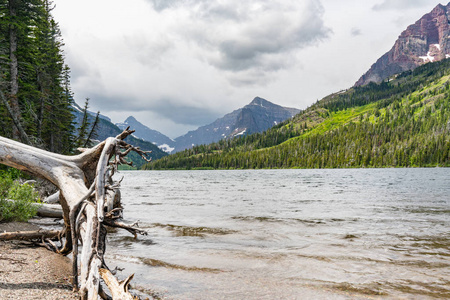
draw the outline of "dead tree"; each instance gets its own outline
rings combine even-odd
[[[109,138],[91,149],[78,149],[83,153],[73,156],[66,156],[53,153],[17,142],[0,136],[0,163],[43,177],[57,186],[60,190],[60,203],[62,207],[64,216],[64,227],[59,234],[60,243],[55,242],[50,239],[43,239],[43,245],[49,249],[61,254],[66,255],[72,252],[73,256],[73,285],[74,291],[79,291],[81,299],[109,298],[101,289],[100,282],[101,273],[105,282],[109,285],[112,295],[122,295],[127,294],[132,299],[128,292],[128,279],[125,286],[118,284],[108,284],[117,281],[111,280],[111,273],[99,269],[108,269],[105,263],[104,258],[106,231],[105,226],[124,228],[135,235],[147,233],[131,225],[124,224],[121,220],[122,211],[120,207],[114,207],[114,193],[118,188],[118,184],[112,181],[112,177],[120,164],[130,164],[123,159],[129,152],[135,151],[144,158],[147,153],[128,144],[122,140],[134,132],[128,128],[115,138]],[[81,254],[78,258],[78,244],[80,240],[82,247]],[[80,273],[77,267],[80,261]],[[116,291],[117,287],[124,291]]]

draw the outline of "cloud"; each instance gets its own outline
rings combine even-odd
[[[429,6],[430,2],[430,0],[383,0],[383,2],[375,5],[373,6],[373,10],[379,11],[388,10],[400,10],[417,9],[418,7],[425,6],[423,7]],[[436,5],[438,4],[437,2]]]
[[[361,30],[358,28],[353,27],[351,30],[351,35],[353,36],[357,36],[361,35]]]
[[[224,2],[215,1],[189,0],[170,1],[170,3],[162,4],[158,1],[154,0],[152,2],[155,9],[165,9],[165,15],[178,15],[177,24],[173,27],[178,37],[190,44],[195,54],[204,59],[207,63],[220,70],[233,73],[238,77],[240,72],[246,73],[252,70],[257,71],[272,72],[290,66],[283,58],[293,52],[317,43],[327,38],[332,31],[324,25],[322,4],[317,0],[300,1],[245,1],[231,0]]]

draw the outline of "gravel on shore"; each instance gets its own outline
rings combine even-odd
[[[78,299],[78,295],[72,292],[71,279],[71,260],[67,257],[52,252],[44,248],[33,246],[31,243],[18,241],[0,241],[0,299],[41,299],[48,300],[53,299]],[[11,232],[29,230],[37,230],[38,226],[27,223],[12,222],[10,223],[0,223],[0,232]]]

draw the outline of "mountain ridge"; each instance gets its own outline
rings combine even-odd
[[[123,129],[130,125],[135,131],[135,136],[151,142],[155,144],[161,149],[168,153],[175,153],[192,147],[196,145],[207,144],[236,136],[249,134],[263,131],[287,119],[292,117],[300,111],[300,109],[283,107],[260,97],[255,97],[250,103],[229,113],[209,124],[201,126],[194,130],[190,131],[183,135],[178,137],[173,140],[163,134],[144,125],[132,116],[128,117],[123,123],[115,123],[118,127]]]
[[[216,120],[212,123],[202,126],[195,130],[191,131],[175,139],[176,143],[175,152],[178,152],[190,148],[195,145],[207,144],[221,140],[231,138],[240,135],[249,134],[263,131],[293,116],[301,110],[294,108],[288,108],[280,106],[260,97],[255,97],[251,102],[243,107],[233,111]]]

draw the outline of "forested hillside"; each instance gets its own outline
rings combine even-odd
[[[73,118],[71,108],[71,97],[69,68],[64,62],[64,55],[62,49],[63,43],[58,25],[51,15],[53,3],[47,0],[0,1],[0,135],[55,152],[68,153],[72,151],[74,146],[74,137]]]
[[[326,97],[293,118],[261,134],[255,134],[235,139],[222,141],[208,145],[203,145],[169,156],[146,165],[145,169],[181,169],[204,168],[224,169],[233,168],[326,168],[450,166],[450,59],[439,62],[426,64],[414,70],[403,73],[388,82],[357,87]]]

